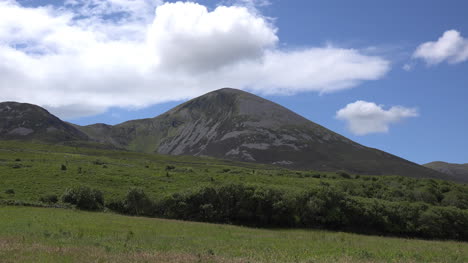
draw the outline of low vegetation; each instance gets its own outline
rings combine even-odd
[[[249,186],[241,184],[226,184],[228,185],[204,187],[200,189],[176,193],[156,201],[149,199],[142,189],[131,188],[123,199],[110,201],[106,204],[107,208],[123,214],[170,218],[183,220],[233,224],[260,227],[287,227],[324,229],[348,231],[359,233],[445,239],[454,239],[468,241],[468,210],[460,209],[452,206],[446,207],[434,206],[423,203],[397,202],[392,202],[376,199],[369,199],[350,196],[342,192],[339,188],[324,186],[312,190],[291,192],[286,189],[261,186]],[[83,187],[68,189],[62,198],[64,202],[76,205],[77,209],[96,210],[103,206],[102,196],[99,191]]]
[[[327,262],[331,263],[366,262],[435,262],[458,263],[468,262],[468,243],[453,241],[433,241],[372,236],[319,230],[281,229],[264,229],[160,219],[124,216],[108,213],[85,212],[77,210],[22,207],[0,207],[0,262],[170,262],[235,262],[239,263],[256,262]]]

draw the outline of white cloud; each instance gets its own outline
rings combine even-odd
[[[251,90],[266,94],[290,94],[309,91],[325,93],[354,87],[363,81],[380,79],[389,70],[390,64],[386,59],[376,56],[365,55],[361,50],[337,48],[332,46],[307,48],[300,50],[279,50],[277,30],[270,20],[250,8],[239,5],[218,7],[211,11],[201,5],[188,2],[166,3],[149,0],[67,0],[63,6],[27,8],[11,0],[0,2],[0,101],[10,100],[27,102],[42,105],[61,117],[69,118],[100,113],[111,107],[138,108],[169,101],[191,98],[225,86]],[[268,3],[265,1],[243,1],[247,3]]]
[[[447,30],[436,42],[427,42],[420,45],[416,50],[413,55],[413,57],[425,60],[427,64],[431,65],[438,64],[445,61],[452,64],[463,62],[468,60],[468,39],[462,37],[458,31],[454,30]]]
[[[149,31],[149,42],[156,52],[160,62],[160,67],[168,70],[181,69],[193,72],[204,72],[218,69],[221,67],[245,60],[260,59],[265,49],[274,47],[278,39],[275,34],[277,30],[260,17],[253,16],[248,10],[242,7],[229,7],[221,6],[210,12],[203,6],[197,4],[177,2],[160,6],[156,11],[156,17]]]
[[[383,105],[378,105],[372,102],[368,102],[360,100],[353,103],[351,103],[336,113],[336,118],[346,121],[349,130],[356,135],[364,135],[372,133],[384,133],[389,131],[389,126],[406,118],[412,117],[416,117],[419,115],[417,110],[413,108],[408,108],[401,106],[394,106],[387,110],[383,109]]]

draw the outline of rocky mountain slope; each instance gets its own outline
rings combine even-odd
[[[203,95],[184,103],[161,115],[154,118],[129,121],[115,126],[96,124],[78,128],[94,140],[130,150],[165,154],[180,155],[210,156],[220,158],[280,165],[292,168],[330,171],[345,170],[353,173],[399,175],[415,177],[450,178],[449,176],[416,164],[379,150],[363,146],[306,119],[280,105],[243,91],[226,88]]]
[[[37,140],[51,142],[76,141],[85,140],[89,140],[88,136],[76,128],[51,114],[46,110],[38,106],[26,103],[8,102],[0,103],[0,139]]]
[[[438,161],[434,162],[430,163],[424,164],[424,166],[435,170],[449,175],[457,180],[462,181],[468,181],[468,163],[464,164],[457,164]]]

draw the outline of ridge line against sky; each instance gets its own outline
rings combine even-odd
[[[380,4],[367,0],[357,4],[333,0],[324,3],[304,1],[228,0],[224,1],[204,0],[189,2],[138,0],[0,0],[0,99],[38,104],[60,117],[81,124],[97,122],[116,123],[131,119],[155,116],[183,101],[223,87],[244,89],[286,106],[306,117],[363,144],[382,149],[421,163],[438,159],[465,163],[468,157],[461,133],[468,125],[463,113],[468,111],[462,103],[468,96],[466,89],[467,78],[461,74],[467,70],[468,41],[464,36],[468,30],[462,11],[468,7],[463,1],[454,0],[450,5],[416,0],[410,3],[400,0]],[[442,158],[430,157],[425,141],[434,143]],[[447,143],[436,142],[442,136]],[[416,150],[405,144],[408,140]]]

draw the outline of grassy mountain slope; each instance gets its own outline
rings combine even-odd
[[[439,172],[447,174],[459,181],[467,181],[468,179],[468,163],[466,164],[456,164],[437,161],[438,162],[433,162],[425,164],[424,165],[424,166],[435,170]]]
[[[210,156],[218,158],[280,165],[297,169],[312,169],[324,171],[333,171],[344,170],[355,173],[370,174],[389,174],[420,177],[453,179],[451,177],[376,149],[365,147],[306,119],[277,104],[249,93],[238,90],[225,88],[207,94],[184,103],[165,113],[154,118],[130,121],[114,126],[98,124],[79,128],[93,139],[102,142],[111,143],[118,147],[136,151],[176,155]]]
[[[0,141],[0,200],[13,200],[31,202],[37,202],[41,196],[53,194],[61,196],[67,188],[82,185],[101,190],[106,200],[123,197],[130,187],[140,187],[152,198],[157,199],[176,193],[198,188],[233,183],[283,188],[291,192],[319,188],[325,185],[335,187],[352,196],[366,198],[376,198],[388,201],[425,202],[429,205],[450,205],[465,207],[464,200],[458,201],[460,195],[451,195],[455,193],[468,193],[468,186],[446,181],[418,179],[396,176],[377,176],[349,175],[332,172],[302,171],[283,169],[270,165],[230,161],[204,157],[160,155],[121,151],[28,143],[15,141]],[[168,170],[167,166],[175,167]],[[14,193],[9,193],[10,188]]]

